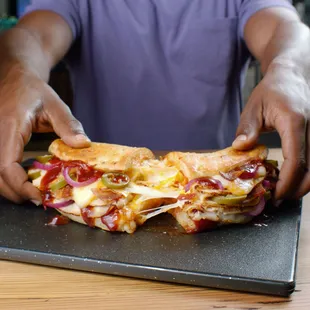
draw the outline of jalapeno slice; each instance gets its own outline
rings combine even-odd
[[[41,176],[41,172],[40,171],[36,171],[34,172],[30,172],[28,175],[29,179],[34,180],[40,177]]]
[[[67,182],[63,179],[61,180],[60,180],[54,183],[50,184],[50,188],[52,191],[56,191],[66,186],[67,184]]]
[[[247,196],[245,195],[239,196],[231,195],[228,195],[224,196],[216,196],[212,198],[213,201],[219,204],[231,206],[233,206],[237,205],[241,203],[245,200]]]
[[[125,174],[119,173],[105,173],[107,174],[103,174],[101,178],[103,184],[108,188],[114,189],[118,189],[126,187],[129,183],[130,182],[130,178]]]
[[[42,155],[44,156],[40,156],[36,157],[36,160],[41,163],[44,164],[45,164],[50,161],[53,157],[53,155]]]

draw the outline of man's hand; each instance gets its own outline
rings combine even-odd
[[[49,74],[51,69],[62,59],[69,49],[73,41],[73,35],[67,22],[58,14],[48,11],[35,11],[22,18],[16,27],[1,34],[0,39],[0,164],[0,195],[18,203],[26,199],[39,203],[41,199],[39,191],[31,185],[25,172],[20,165],[22,159],[24,147],[30,139],[32,132],[47,132],[54,131],[63,139],[65,143],[73,147],[81,147],[89,145],[89,139],[85,136],[82,126],[72,115],[69,109],[48,85]]]
[[[250,51],[260,62],[262,70],[265,76],[253,92],[242,114],[240,124],[237,131],[237,138],[233,145],[236,149],[247,149],[252,147],[257,141],[260,132],[273,130],[277,130],[280,134],[284,159],[274,197],[278,200],[291,197],[301,197],[310,191],[310,128],[308,122],[310,118],[310,31],[300,20],[297,14],[292,10],[279,7],[275,7],[258,11],[247,22],[244,31],[244,38]]]
[[[75,119],[68,108],[61,100],[55,92],[43,81],[34,75],[21,72],[19,68],[12,68],[5,77],[0,80],[0,96],[1,100],[0,111],[0,194],[8,199],[18,203],[26,199],[30,199],[35,203],[39,203],[41,199],[39,191],[32,186],[28,179],[27,175],[20,165],[22,159],[24,146],[27,144],[31,137],[32,132],[48,132],[55,131],[63,140],[67,144],[73,147],[83,147],[89,145],[89,141],[84,132],[80,122]]]
[[[236,149],[248,149],[255,145],[260,133],[268,131],[277,130],[281,138],[283,155],[285,159],[280,174],[275,195],[277,200],[290,197],[301,197],[310,191],[310,147],[310,128],[308,125],[310,118],[310,88],[307,82],[302,75],[289,68],[275,66],[273,69],[269,69],[267,74],[253,92],[242,114],[239,126],[237,132],[237,138],[233,144]]]

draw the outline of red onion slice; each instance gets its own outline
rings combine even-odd
[[[118,223],[117,225],[118,217],[118,212],[114,212],[110,213],[101,217],[101,220],[104,225],[106,225],[110,232],[111,231],[116,231],[118,228]]]
[[[266,188],[270,188],[271,186],[271,184],[269,180],[263,180],[263,186]]]
[[[59,163],[53,164],[44,164],[37,161],[35,161],[34,160],[33,165],[35,168],[48,171],[54,169],[57,165],[58,167]]]
[[[257,216],[263,212],[265,205],[265,201],[264,197],[261,197],[261,199],[259,203],[255,206],[253,210],[247,213],[247,215],[253,216]]]
[[[268,190],[272,190],[276,188],[276,180],[269,180],[265,179],[263,182],[263,184],[264,188]]]
[[[73,203],[75,202],[72,200],[67,200],[69,201],[65,201],[56,203],[49,203],[49,202],[44,204],[44,206],[51,208],[63,208],[68,206],[72,204]]]
[[[257,166],[257,169],[254,171],[245,171],[238,177],[241,179],[246,180],[255,178],[258,168]]]
[[[95,182],[98,178],[96,177],[92,177],[89,179],[83,182],[79,182],[72,180],[69,174],[70,167],[66,167],[63,171],[63,175],[67,183],[73,187],[83,187],[91,184]]]
[[[184,188],[185,192],[189,191],[193,184],[194,184],[198,183],[208,185],[206,186],[215,189],[223,190],[224,188],[221,182],[218,180],[212,178],[206,177],[201,177],[199,178],[193,179],[189,182],[186,184]]]
[[[249,163],[245,165],[234,169],[225,173],[224,172],[220,172],[220,175],[224,178],[229,181],[233,181],[238,178],[246,180],[249,179],[255,178],[258,170],[261,165],[259,162],[252,162],[254,163]]]
[[[248,196],[249,197],[259,197],[263,196],[266,192],[265,188],[262,185],[262,183],[260,183],[256,185],[252,190]]]

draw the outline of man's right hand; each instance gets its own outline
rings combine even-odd
[[[47,84],[49,77],[50,70],[65,56],[73,42],[73,34],[67,22],[59,15],[51,11],[42,10],[30,13],[23,17],[13,29],[1,33],[0,38],[0,163],[0,194],[8,199],[18,203],[24,200],[29,199],[38,204],[42,200],[39,191],[32,186],[28,179],[27,175],[20,165],[22,160],[24,147],[30,139],[32,132],[49,132],[54,131],[67,144],[73,147],[83,147],[89,145],[89,141],[85,134],[81,125],[72,115],[69,109],[52,89]]]
[[[28,179],[27,174],[19,163],[22,161],[24,146],[29,142],[32,132],[39,132],[41,133],[54,131],[65,143],[73,147],[85,147],[89,145],[90,141],[86,136],[82,126],[78,120],[74,118],[69,109],[52,89],[49,85],[34,75],[23,72],[18,68],[11,68],[9,72],[0,80],[0,187],[0,194],[10,200],[19,203],[25,200],[30,200],[37,204],[42,200],[39,191],[32,186]]]

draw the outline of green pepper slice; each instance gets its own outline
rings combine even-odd
[[[28,175],[29,179],[34,180],[40,177],[41,176],[41,172],[40,171],[36,171],[34,172],[30,172]]]
[[[270,164],[276,168],[278,168],[278,161],[274,160],[266,160],[266,162]]]
[[[242,205],[244,207],[249,207],[257,205],[260,201],[260,197],[259,196],[248,200],[248,201],[243,202]]]
[[[265,192],[264,197],[266,201],[270,199],[271,199],[271,192],[270,191],[266,191],[266,194]]]
[[[51,184],[50,187],[50,188],[52,191],[56,191],[66,186],[67,185],[67,181],[66,183],[65,179],[63,179],[59,181]]]
[[[53,157],[53,155],[43,155],[45,156],[40,156],[36,157],[36,160],[41,163],[44,164],[45,164],[50,161]]]
[[[224,196],[216,196],[212,198],[212,201],[216,202],[216,203],[224,205],[233,206],[240,204],[245,200],[247,196],[245,195],[239,196],[231,195],[228,195]]]
[[[130,182],[130,178],[125,174],[119,173],[105,173],[107,174],[103,174],[101,178],[102,183],[108,188],[113,189],[118,189],[126,187],[129,183]]]

